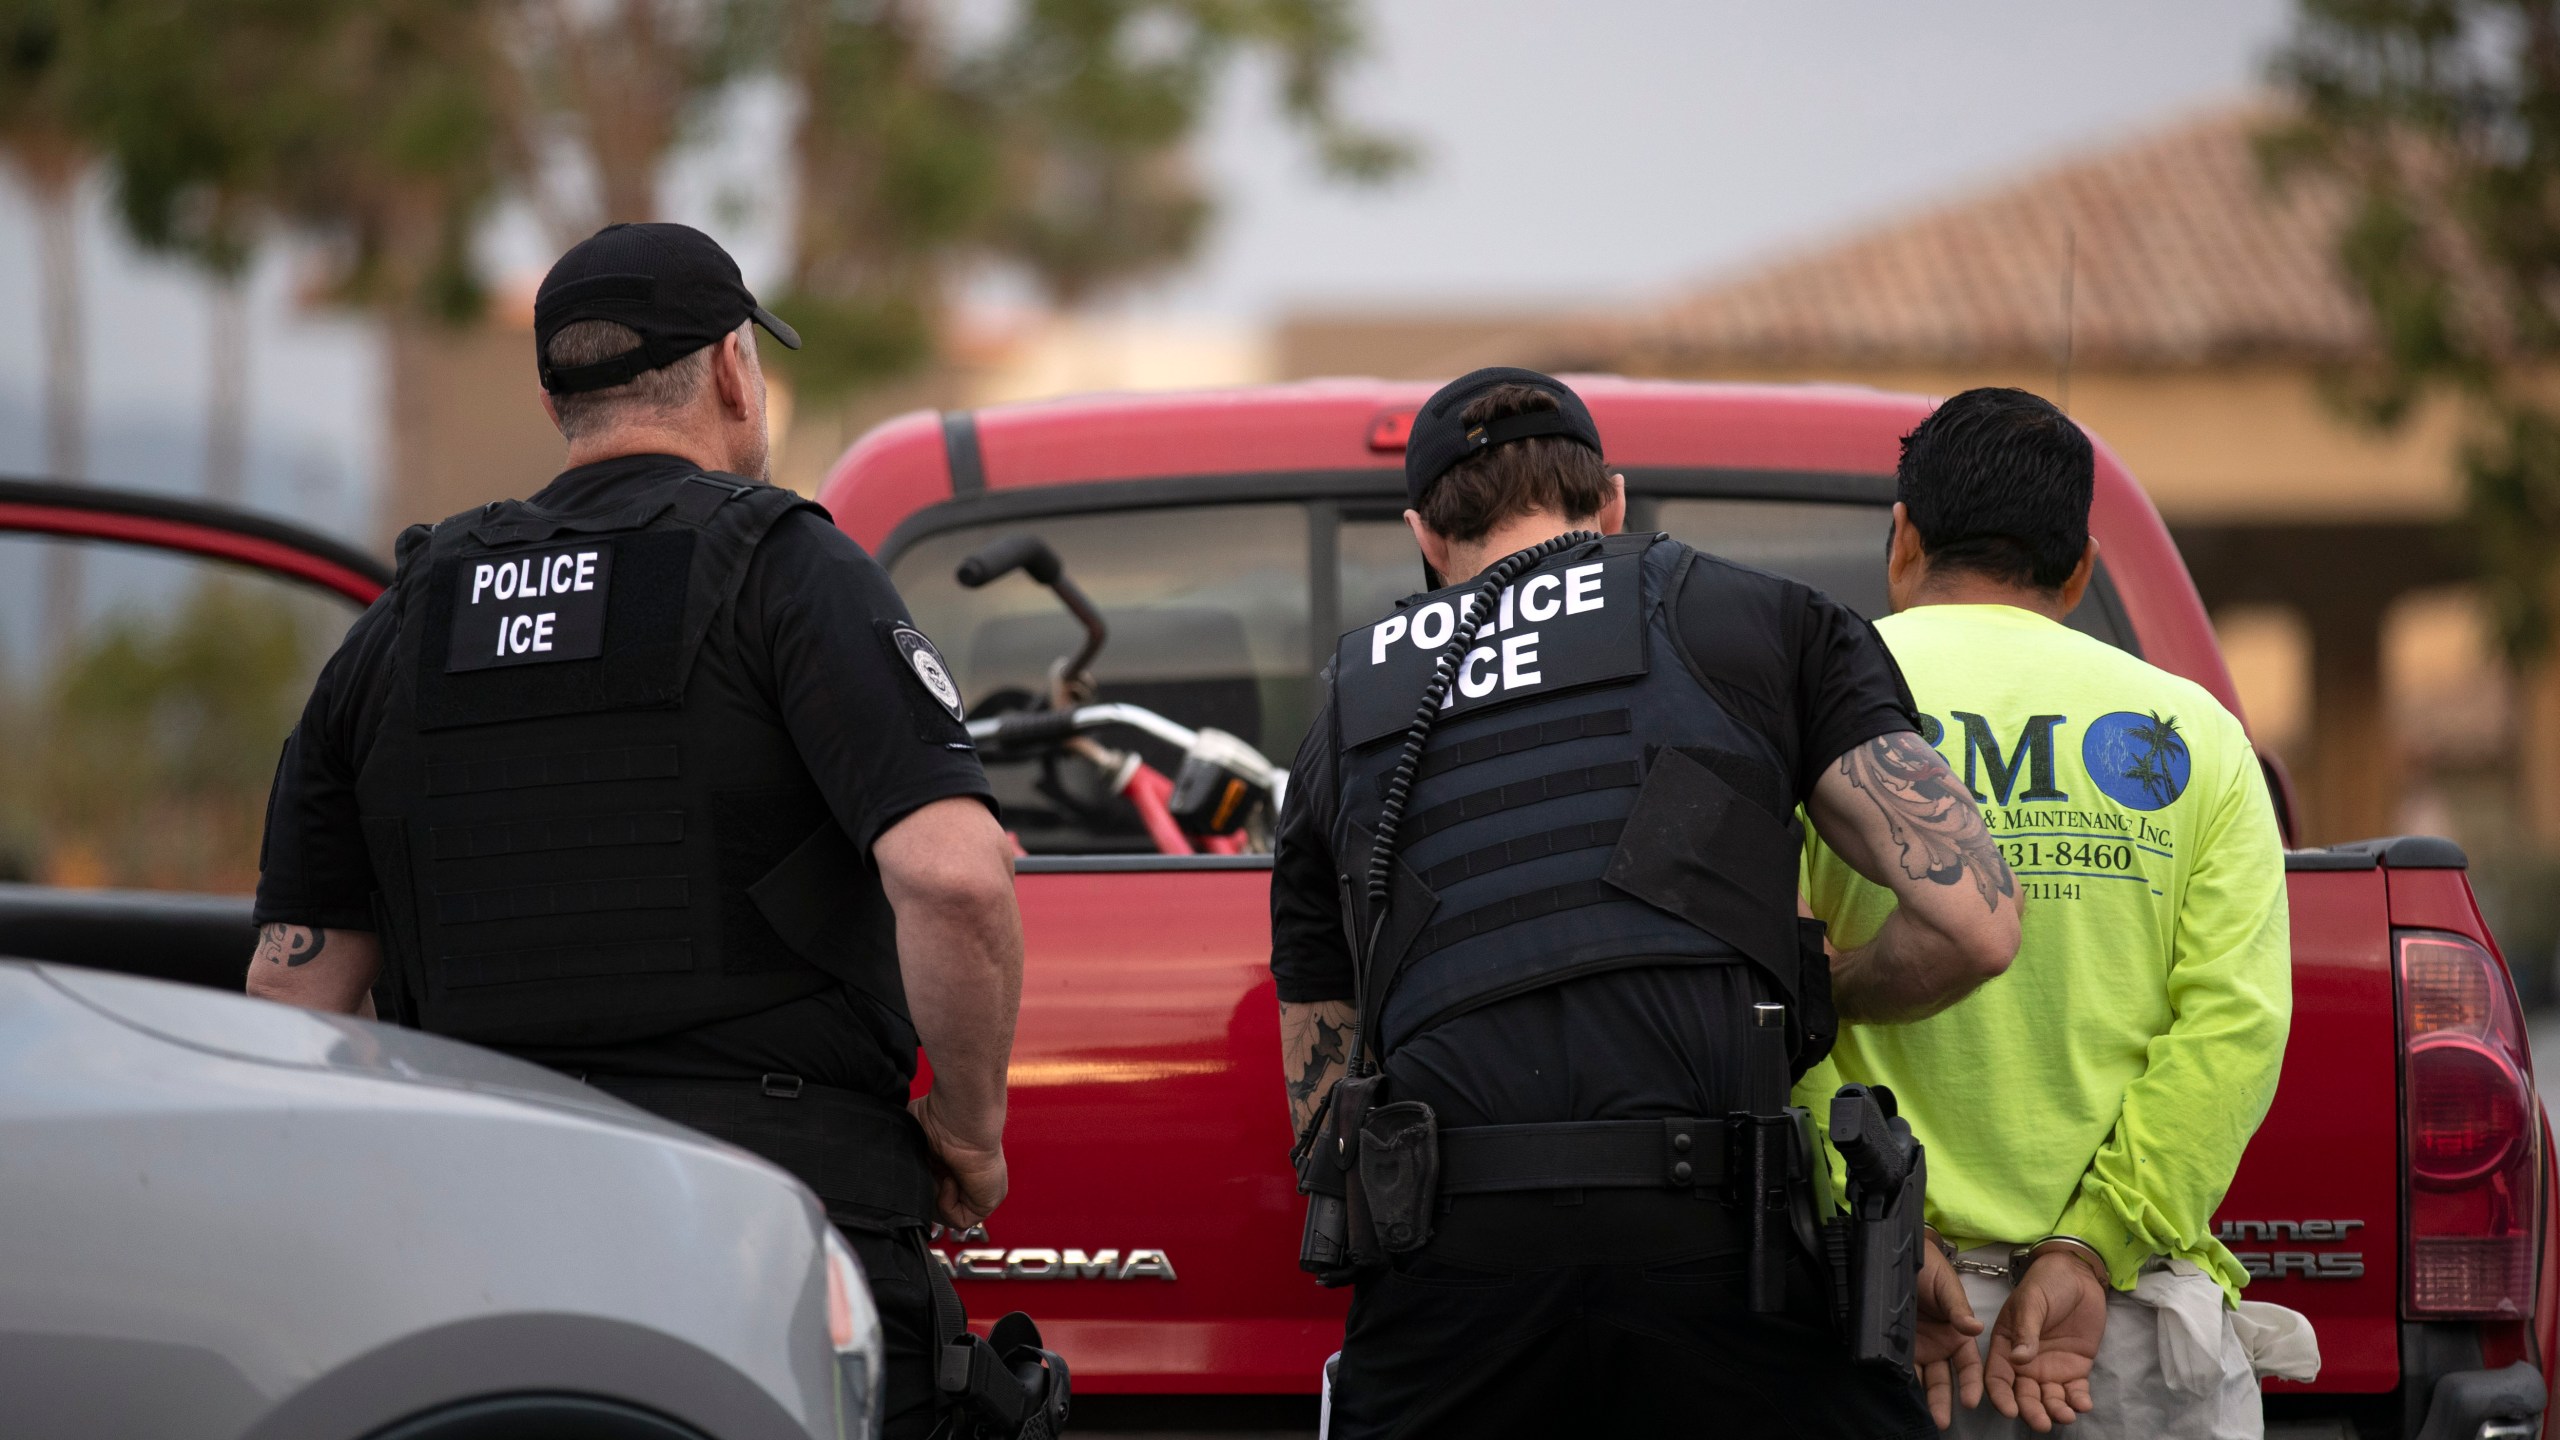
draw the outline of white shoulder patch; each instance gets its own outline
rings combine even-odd
[[[901,624],[890,627],[889,638],[909,672],[956,723],[964,719],[965,709],[960,691],[946,662],[929,639],[911,626]]]

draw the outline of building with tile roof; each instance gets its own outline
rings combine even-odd
[[[1501,357],[1552,368],[1695,378],[1845,381],[1940,395],[1983,384],[2023,386],[2058,400],[2127,462],[2173,526],[2206,600],[2223,620],[2245,688],[2275,696],[2253,720],[2295,767],[2308,839],[2372,835],[2430,818],[2410,811],[2408,783],[2458,762],[2476,769],[2513,763],[2504,673],[2487,658],[2474,603],[2455,587],[2469,569],[2452,526],[2462,510],[2459,415],[2441,406],[2388,433],[2351,420],[2333,401],[2335,376],[2373,352],[2371,324],[2333,259],[2346,197],[2315,179],[2273,183],[2259,160],[2257,137],[2279,113],[2257,102],[2221,108],[1749,266],[1653,304],[1508,332],[1428,368],[1447,371]],[[2389,682],[2386,658],[2404,652],[2426,659],[2436,680],[2426,692]],[[2560,775],[2529,775],[2546,822],[2560,839]]]

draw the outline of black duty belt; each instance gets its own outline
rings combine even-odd
[[[1653,1188],[1709,1190],[1724,1186],[1729,1173],[1729,1128],[1725,1120],[1682,1117],[1658,1120],[1560,1123],[1449,1128],[1438,1131],[1438,1193],[1443,1196],[1542,1190]]]
[[[857,1091],[806,1083],[792,1074],[733,1080],[589,1074],[586,1082],[639,1108],[743,1148],[786,1169],[834,1208],[849,1204],[921,1225],[932,1216],[935,1190],[921,1127],[903,1107]]]

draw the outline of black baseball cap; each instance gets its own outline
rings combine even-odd
[[[1431,484],[1458,462],[1493,446],[1536,436],[1561,436],[1600,454],[1602,447],[1598,431],[1583,401],[1567,385],[1543,373],[1515,367],[1485,367],[1458,378],[1438,390],[1414,417],[1404,455],[1409,503],[1417,509]],[[1467,426],[1461,418],[1468,405],[1484,392],[1503,385],[1523,385],[1546,392],[1557,400],[1557,408],[1507,416],[1479,425]]]
[[[610,388],[686,357],[752,319],[790,349],[801,347],[796,331],[756,303],[732,257],[707,234],[683,224],[658,222],[611,224],[567,251],[551,268],[536,294],[534,314],[537,362],[543,388],[554,395]],[[566,325],[585,320],[608,320],[627,326],[642,336],[639,348],[588,365],[554,368],[546,358],[551,339]]]

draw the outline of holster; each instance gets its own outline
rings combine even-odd
[[[928,1297],[936,1339],[934,1371],[938,1401],[933,1440],[1051,1440],[1066,1429],[1071,1403],[1071,1375],[1063,1358],[1044,1347],[1038,1328],[1028,1315],[1016,1310],[998,1319],[984,1339],[968,1329],[965,1312],[949,1275],[926,1247],[922,1227],[909,1232],[928,1276]]]
[[[1383,1263],[1388,1255],[1421,1249],[1431,1238],[1431,1215],[1438,1198],[1438,1154],[1436,1116],[1419,1101],[1385,1103],[1386,1077],[1373,1074],[1338,1080],[1298,1154],[1299,1190],[1309,1198],[1299,1265],[1330,1288],[1353,1282],[1361,1272]]]
[[[1298,1172],[1298,1188],[1309,1200],[1302,1237],[1300,1267],[1329,1289],[1351,1284],[1362,1267],[1376,1262],[1377,1252],[1373,1237],[1365,1247],[1356,1243],[1352,1212],[1358,1186],[1356,1138],[1371,1097],[1384,1078],[1373,1076],[1340,1078],[1319,1106],[1309,1131],[1301,1136],[1293,1156]],[[1360,1228],[1365,1233],[1368,1223],[1365,1203],[1360,1210]]]
[[[1065,1431],[1070,1407],[1070,1376],[1064,1359],[1044,1347],[1037,1327],[1025,1313],[1016,1310],[998,1319],[985,1339],[967,1332],[944,1343],[938,1354],[936,1384],[950,1408],[939,1434],[983,1440],[1049,1440]]]
[[[1917,1286],[1924,1242],[1925,1152],[1896,1111],[1891,1092],[1886,1087],[1843,1086],[1832,1104],[1831,1139],[1847,1163],[1846,1213],[1825,1227],[1825,1245],[1835,1276],[1835,1311],[1842,1338],[1854,1359],[1885,1364],[1906,1372],[1913,1362],[1918,1319]]]

